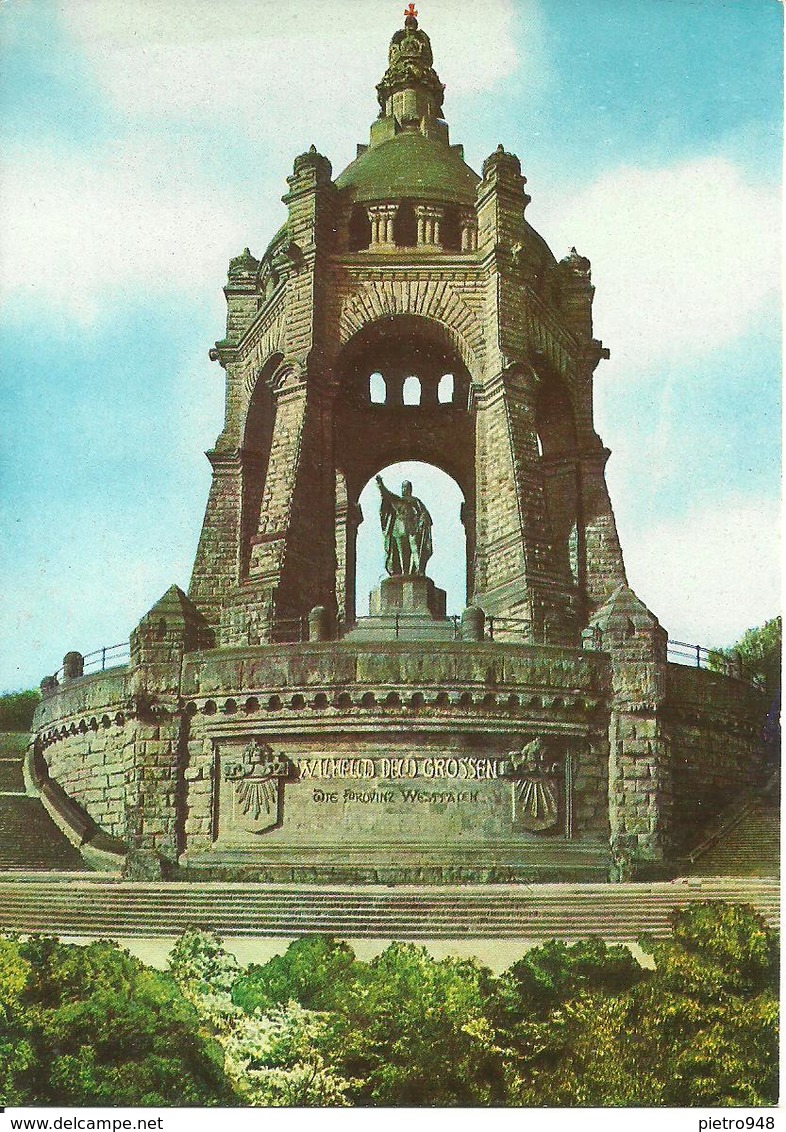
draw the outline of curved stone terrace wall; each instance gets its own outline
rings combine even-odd
[[[268,734],[283,742],[301,737],[386,734],[456,737],[485,735],[498,755],[509,740],[550,735],[590,752],[575,759],[577,824],[598,838],[609,825],[622,857],[664,863],[676,859],[710,822],[753,783],[762,759],[763,694],[743,681],[702,669],[602,652],[494,641],[380,642],[343,640],[169,653],[165,661],[138,655],[130,666],[47,684],[33,726],[35,752],[45,761],[50,779],[99,827],[131,848],[150,851],[175,861],[185,848],[205,849],[214,835],[215,742]]]
[[[45,691],[33,722],[35,747],[45,761],[49,776],[67,796],[81,806],[92,820],[112,837],[126,839],[125,805],[129,764],[133,751],[135,738],[129,711],[129,669],[125,666],[80,677],[72,678]]]

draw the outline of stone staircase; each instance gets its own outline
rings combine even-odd
[[[732,805],[720,818],[704,842],[695,849],[686,865],[685,872],[692,876],[742,876],[778,877],[780,870],[780,776],[776,772],[764,786],[754,789],[742,801]]]
[[[327,886],[165,882],[156,884],[96,878],[4,878],[0,883],[0,931],[43,932],[77,936],[140,937],[176,936],[189,927],[209,928],[224,936],[296,937],[311,933],[406,940],[515,938],[532,940],[556,937],[571,940],[597,934],[608,941],[636,940],[645,931],[659,938],[669,934],[671,913],[691,902],[716,899],[753,904],[774,927],[779,916],[779,888],[776,880],[723,878],[634,884],[556,884],[438,887]]]
[[[749,807],[738,823],[726,832],[723,839],[718,841],[697,859],[691,870],[691,875],[717,875],[750,876],[777,875],[779,871],[780,822],[777,810],[763,800],[758,800]]]
[[[34,871],[83,870],[84,864],[78,851],[59,830],[46,811],[40,799],[26,795],[22,769],[22,762],[28,737],[25,733],[0,733],[0,871]]]

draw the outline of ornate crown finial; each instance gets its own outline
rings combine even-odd
[[[414,19],[418,16],[418,12],[415,7],[414,3],[410,2],[408,9],[406,9],[404,13],[405,19]]]

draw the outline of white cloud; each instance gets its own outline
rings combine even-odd
[[[732,498],[693,508],[677,519],[661,521],[623,538],[629,582],[638,595],[658,617],[672,638],[711,646],[732,644],[749,628],[760,625],[781,610],[780,545],[780,514],[778,502],[768,499]]]
[[[363,4],[341,5],[332,0],[135,0],[132,4],[107,0],[68,0],[60,14],[94,66],[96,74],[115,104],[126,112],[149,114],[195,114],[224,118],[226,127],[264,136],[281,130],[282,122],[306,121],[316,137],[341,114],[350,115],[357,100],[366,107],[385,68],[388,37],[402,24],[401,15],[387,0],[363,0]],[[436,68],[453,92],[488,89],[512,72],[520,62],[513,37],[514,17],[525,15],[534,26],[537,0],[486,0],[482,8],[482,35],[476,0],[430,0],[421,22],[432,38]]]
[[[722,157],[704,157],[653,170],[629,167],[608,171],[588,187],[546,203],[531,219],[547,234],[559,259],[572,244],[592,260],[595,288],[595,331],[612,349],[612,362],[603,369],[604,377],[670,360],[703,356],[743,335],[766,302],[775,300],[780,282],[779,267],[780,205],[776,187],[750,183],[736,164]]]
[[[327,0],[166,0],[140,0],[122,5],[113,0],[70,0],[60,8],[61,18],[112,100],[124,114],[154,116],[155,130],[139,131],[130,141],[88,151],[50,148],[7,150],[0,168],[0,301],[18,295],[87,326],[112,307],[123,288],[134,294],[202,294],[224,278],[228,257],[249,243],[258,255],[284,216],[278,203],[294,153],[313,139],[325,150],[348,148],[355,114],[363,137],[374,114],[374,87],[384,71],[388,30],[396,29],[387,0],[366,0],[351,13]],[[430,0],[427,23],[438,57],[450,67],[452,89],[466,92],[494,85],[519,64],[513,39],[514,0],[490,0],[483,13],[484,36],[467,35],[468,21],[477,21],[477,7],[468,0]],[[230,139],[244,133],[255,136],[258,171],[211,160],[209,139],[219,132]],[[184,132],[175,123],[182,118],[192,119]],[[205,130],[201,146],[194,128]]]
[[[0,300],[19,295],[87,325],[116,301],[118,289],[128,288],[159,297],[164,294],[204,294],[205,285],[217,286],[225,276],[229,254],[238,254],[252,230],[251,212],[228,191],[206,181],[199,171],[174,162],[168,165],[152,151],[126,145],[97,154],[73,153],[51,149],[6,151],[0,171]]]

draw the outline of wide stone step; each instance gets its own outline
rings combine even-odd
[[[516,916],[523,908],[534,907],[533,902],[525,899],[502,900],[475,898],[471,900],[371,899],[348,895],[299,895],[292,897],[281,894],[224,894],[220,895],[135,893],[123,892],[86,893],[82,890],[63,892],[42,891],[33,894],[39,908],[57,908],[86,904],[94,911],[105,908],[115,909],[122,898],[126,914],[133,911],[145,914],[158,911],[176,914],[191,911],[214,913],[220,909],[223,914],[265,913],[308,914],[331,914],[337,906],[343,915],[396,914],[458,916]],[[569,898],[540,897],[536,905],[542,915],[575,910],[583,915],[593,911],[600,915],[622,911],[626,914],[662,906],[666,898],[652,894],[608,897],[601,900],[575,895]],[[16,904],[25,905],[32,897],[22,885],[16,885],[0,890],[7,905]],[[728,889],[701,891],[700,899],[737,898]],[[685,903],[689,898],[672,898],[668,902],[675,905]],[[755,894],[755,900],[767,899],[765,894]]]
[[[0,757],[0,794],[9,792],[21,794],[25,793],[24,780],[21,761],[17,758],[8,758]]]
[[[415,939],[438,938],[579,938],[596,933],[609,940],[635,939],[645,931],[657,936],[668,934],[671,912],[693,900],[724,899],[754,904],[772,924],[778,924],[778,882],[754,881],[749,884],[714,879],[705,883],[590,886],[590,892],[575,886],[548,885],[492,890],[417,890],[389,892],[371,889],[326,890],[261,886],[136,884],[128,882],[64,882],[6,881],[0,883],[0,929],[94,936],[175,936],[190,926],[210,928],[224,935],[295,937],[316,932],[342,936]]]
[[[0,870],[46,871],[59,870],[78,870],[85,867],[81,856],[52,821],[39,799],[15,794],[0,795]]]
[[[750,807],[739,823],[730,829],[694,863],[692,873],[702,876],[721,873],[733,876],[756,876],[777,874],[779,868],[780,846],[780,818],[776,807],[762,800]]]

